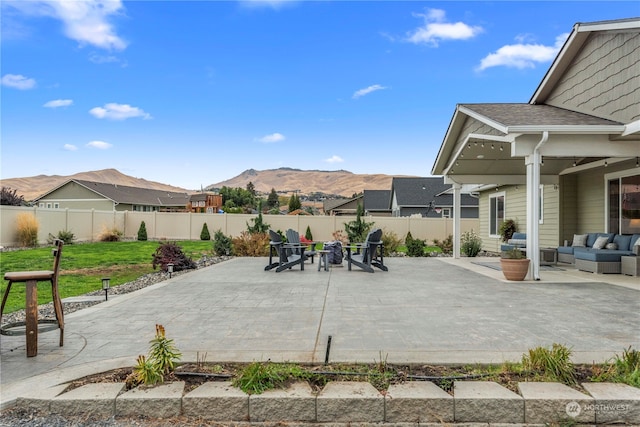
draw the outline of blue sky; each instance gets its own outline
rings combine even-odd
[[[1,52],[1,178],[12,178],[39,175],[65,175],[113,167],[131,176],[192,189],[231,178],[247,169],[293,168],[428,176],[457,103],[528,101],[575,23],[640,16],[640,3],[607,1],[536,2],[306,1],[3,1]]]

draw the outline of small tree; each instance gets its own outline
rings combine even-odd
[[[290,197],[288,208],[289,212],[292,212],[298,209],[301,209],[301,203],[299,197],[295,193]]]
[[[193,260],[185,255],[181,247],[174,242],[163,242],[157,247],[152,259],[152,265],[154,270],[160,265],[161,270],[167,272],[167,264],[173,264],[175,272],[187,269],[195,269],[196,265]]]
[[[204,241],[207,241],[211,239],[207,224],[206,221],[203,225],[200,235],[200,239]]]
[[[249,225],[247,222],[247,231],[251,234],[259,234],[266,233],[269,229],[270,225],[263,222],[262,212],[261,211],[262,206],[259,202],[258,211],[258,216],[252,219],[253,225]]]
[[[232,241],[231,237],[227,236],[220,230],[219,230],[214,233],[213,250],[216,254],[220,256],[225,255],[232,255]]]
[[[362,217],[364,214],[364,209],[362,205],[358,203],[357,209],[357,213],[356,220],[349,222],[345,224],[345,230],[351,243],[359,242],[363,242],[366,238],[367,234],[370,230],[374,224],[373,222],[367,222],[362,219]]]
[[[146,227],[146,225],[144,221],[142,221],[139,228],[137,235],[138,242],[139,241],[147,241],[148,239]]]
[[[0,191],[0,205],[20,206],[24,204],[24,197],[21,195],[17,195],[17,190],[6,187],[2,187]]]
[[[517,225],[515,221],[511,219],[508,219],[500,224],[499,230],[499,234],[503,242],[507,242],[517,230]]]
[[[307,226],[305,234],[305,239],[310,240],[308,241],[313,241],[313,237],[310,228],[310,226]]]
[[[270,210],[276,208],[278,208],[280,204],[279,199],[279,197],[274,188],[272,188],[270,193],[267,199],[267,206]]]

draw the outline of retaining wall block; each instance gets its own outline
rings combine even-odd
[[[640,424],[640,389],[625,384],[615,383],[583,383],[582,385],[595,400],[595,418],[596,424],[607,423],[615,423]]]
[[[251,422],[258,421],[316,421],[316,396],[313,392],[310,385],[305,382],[297,382],[285,389],[275,389],[266,391],[261,394],[251,395],[249,398],[249,418]]]
[[[369,382],[329,382],[319,394],[316,401],[317,417],[318,422],[384,422],[384,397]]]
[[[33,390],[29,394],[29,396],[19,396],[16,400],[16,407],[30,411],[34,411],[37,413],[48,413],[50,410],[50,403],[53,398],[63,393],[68,386],[67,384],[62,384],[51,387]]]
[[[237,388],[232,386],[230,382],[206,382],[184,396],[182,402],[183,413],[185,416],[200,417],[206,419],[218,421],[249,421],[249,395]]]
[[[125,383],[95,383],[93,384],[88,384],[57,396],[50,402],[50,410],[52,414],[57,414],[69,416],[85,416],[95,419],[102,419],[111,417],[115,415],[115,404],[117,396],[125,389]]]
[[[167,418],[181,415],[182,405],[182,398],[185,386],[185,382],[181,381],[171,383],[162,384],[151,387],[140,386],[120,395],[116,400],[116,416],[140,416],[152,418]]]
[[[454,422],[454,401],[453,397],[431,382],[414,381],[401,384],[396,384],[390,385],[385,396],[385,422],[408,422],[412,423],[429,422]]]
[[[494,382],[476,381],[455,381],[454,386],[454,418],[456,422],[480,422],[503,423],[524,423],[525,403],[521,396]]]
[[[528,423],[549,423],[564,422],[595,423],[595,413],[594,406],[595,400],[590,396],[584,394],[561,383],[547,382],[519,382],[518,388],[525,401],[525,421]]]

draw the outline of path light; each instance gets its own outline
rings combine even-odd
[[[110,278],[106,277],[107,278],[102,278],[102,289],[104,290],[105,294],[105,301],[109,300],[108,299],[108,290],[110,286]]]
[[[172,263],[168,263],[167,266],[167,270],[171,279],[172,275],[172,274],[174,270],[174,264]]]

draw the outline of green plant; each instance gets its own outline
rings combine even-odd
[[[231,237],[227,236],[220,230],[219,230],[214,233],[213,245],[213,249],[214,253],[220,256],[227,255],[232,255],[232,241]]]
[[[575,370],[570,358],[572,351],[568,348],[560,344],[554,343],[551,348],[543,347],[537,347],[528,351],[528,354],[523,355],[522,360],[523,369],[535,372],[548,380],[561,382],[568,385],[574,385],[577,383]]]
[[[517,232],[517,225],[515,221],[511,219],[507,219],[500,224],[499,230],[499,234],[503,242],[507,242],[510,238],[511,239],[514,233]]]
[[[147,234],[146,225],[144,221],[142,221],[139,227],[139,229],[137,235],[137,240],[140,241],[147,241],[148,237]]]
[[[470,257],[476,257],[481,250],[482,246],[482,241],[478,235],[472,230],[462,233],[461,238],[461,252]]]
[[[0,190],[0,205],[20,206],[24,204],[24,196],[20,195],[19,197],[17,194],[17,190],[15,189],[12,190],[10,187],[6,187],[2,186]]]
[[[409,245],[409,241],[410,243],[413,239],[412,235],[410,231],[408,231],[405,238],[405,245]]]
[[[356,220],[345,223],[345,229],[350,243],[364,242],[366,238],[367,234],[371,229],[375,222],[367,222],[362,218],[364,214],[364,210],[363,206],[359,203],[357,207],[356,216]]]
[[[150,341],[151,346],[149,354],[149,358],[156,366],[159,371],[165,374],[167,374],[174,371],[176,362],[179,361],[182,355],[178,350],[171,339],[166,338],[164,326],[156,323],[156,335],[154,339]]]
[[[610,382],[623,383],[640,388],[640,351],[634,350],[631,346],[623,351],[622,358],[617,353],[607,369],[597,376],[596,380]]]
[[[152,359],[148,359],[143,355],[139,355],[137,359],[137,364],[134,368],[131,378],[127,378],[127,383],[131,386],[135,386],[140,384],[153,385],[164,382],[164,379],[162,373]]]
[[[425,255],[424,250],[425,252],[426,243],[424,240],[418,239],[411,239],[407,247],[407,255],[411,257],[421,257]]]
[[[249,225],[247,222],[247,230],[249,234],[263,234],[268,232],[270,225],[264,222],[261,209],[261,202],[258,208],[258,215],[256,218],[252,218],[253,225]]]
[[[48,244],[52,244],[57,240],[62,240],[66,245],[71,244],[75,241],[75,236],[73,232],[66,230],[62,231],[62,230],[58,232],[57,237],[51,234],[48,235],[47,242]]]
[[[211,239],[210,233],[209,232],[207,223],[205,222],[203,225],[200,235],[200,240],[207,241]]]
[[[234,379],[232,384],[248,394],[260,394],[267,390],[283,386],[287,381],[294,380],[305,380],[311,378],[312,375],[297,365],[287,363],[253,362],[245,367]]]
[[[241,235],[232,239],[232,248],[234,255],[241,256],[251,256],[255,257],[262,256],[268,256],[269,246],[269,237],[267,233],[251,233],[243,231]]]
[[[517,248],[514,248],[501,252],[501,258],[508,259],[524,259],[525,257],[523,251]]]
[[[38,242],[38,234],[39,224],[36,218],[33,214],[24,212],[17,215],[16,220],[17,239],[20,244],[25,247],[37,246]]]
[[[392,254],[397,252],[400,246],[401,242],[400,238],[392,231],[388,231],[384,230],[382,236],[382,240],[384,247],[384,256],[388,256]]]
[[[111,228],[104,226],[102,230],[98,236],[98,240],[102,242],[116,242],[121,240],[123,233],[115,227]]]
[[[154,270],[160,265],[161,270],[167,272],[167,264],[173,264],[173,271],[175,272],[188,269],[195,269],[197,264],[189,257],[187,257],[180,246],[175,242],[162,242],[156,249],[152,257],[152,265]]]
[[[445,254],[451,254],[453,251],[453,237],[454,236],[450,235],[448,237],[441,241],[437,239],[433,239],[433,244],[437,247]]]
[[[311,231],[310,226],[307,226],[305,233],[305,239],[307,239],[309,241],[313,241],[313,237]]]

